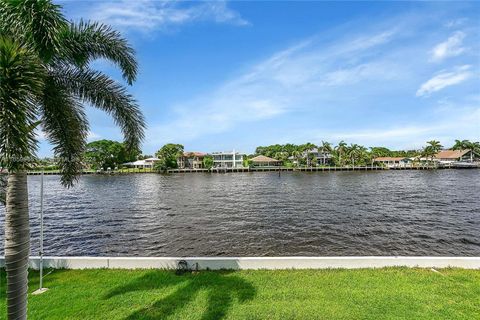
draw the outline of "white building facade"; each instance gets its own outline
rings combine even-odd
[[[213,158],[213,167],[216,168],[242,168],[243,166],[244,155],[233,150],[234,151],[228,152],[214,152],[210,154]]]

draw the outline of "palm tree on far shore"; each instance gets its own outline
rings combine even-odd
[[[61,7],[48,0],[32,0],[14,1],[0,0],[0,166],[8,170],[6,193],[5,228],[5,266],[7,274],[7,319],[26,319],[27,312],[28,266],[30,248],[29,220],[26,171],[34,160],[38,139],[36,129],[41,127],[52,146],[62,174],[61,181],[64,186],[71,187],[82,168],[82,158],[89,129],[83,104],[87,103],[110,114],[124,135],[126,144],[131,151],[138,147],[144,135],[144,118],[136,102],[123,86],[104,74],[90,68],[90,62],[99,58],[109,60],[118,66],[128,84],[132,84],[137,75],[137,64],[133,50],[121,35],[106,25],[87,22],[75,24],[67,22],[61,12]]]
[[[343,140],[338,143],[338,144],[334,149],[338,157],[339,161],[339,165],[342,166],[345,160],[344,157],[348,149],[347,143]]]
[[[473,162],[474,152],[480,151],[480,143],[478,142],[472,142],[468,140],[455,140],[455,143],[451,150],[466,150],[470,151],[470,162]]]
[[[297,168],[298,167],[300,166],[300,164],[303,154],[301,151],[297,150],[296,150],[292,152],[292,156],[293,156],[297,164]]]
[[[429,157],[432,164],[434,163],[434,157],[435,159],[437,153],[442,149],[442,146],[439,141],[433,140],[427,142],[427,146],[424,149],[422,153],[423,156],[428,159]]]
[[[443,147],[440,143],[439,141],[435,140],[430,140],[432,141],[427,141],[427,143],[432,149],[434,151],[438,153],[442,148]]]
[[[326,154],[331,154],[332,152],[332,147],[330,143],[325,141],[322,141],[320,146],[319,147],[319,151],[322,152],[323,164],[325,167],[326,163]]]

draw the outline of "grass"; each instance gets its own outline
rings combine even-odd
[[[29,295],[29,319],[254,319],[480,319],[480,270],[442,269],[440,274],[427,269],[387,268],[383,269],[337,270],[232,271],[189,273],[178,277],[173,271],[147,270],[54,270],[46,276],[44,284],[50,290],[39,296]],[[1,269],[0,298],[0,319],[5,315],[5,272]],[[30,292],[38,287],[38,272],[31,271],[30,276]]]

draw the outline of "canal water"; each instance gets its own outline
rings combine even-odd
[[[393,255],[411,256],[422,255],[445,256],[480,256],[480,170],[434,170],[428,171],[393,171],[301,173],[297,172],[279,173],[183,174],[168,175],[140,174],[113,176],[88,175],[81,177],[75,188],[67,189],[61,187],[58,176],[45,176],[45,255],[134,256],[308,256]],[[39,202],[40,176],[29,176],[29,183],[31,224],[32,254],[38,254],[39,234]],[[0,211],[0,254],[3,254],[4,207]]]

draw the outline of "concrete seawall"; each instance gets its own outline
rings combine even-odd
[[[185,260],[191,269],[206,270],[206,269],[215,270],[225,269],[240,270],[279,269],[316,269],[339,268],[353,269],[360,268],[377,268],[399,266],[429,268],[440,268],[453,267],[469,269],[480,269],[480,257],[413,257],[350,256],[346,257],[184,257],[63,257],[44,257],[44,268],[85,269],[103,268],[110,269],[176,269],[179,261]],[[37,270],[39,266],[39,257],[30,257],[30,267]],[[0,267],[4,267],[4,257],[0,257]]]

